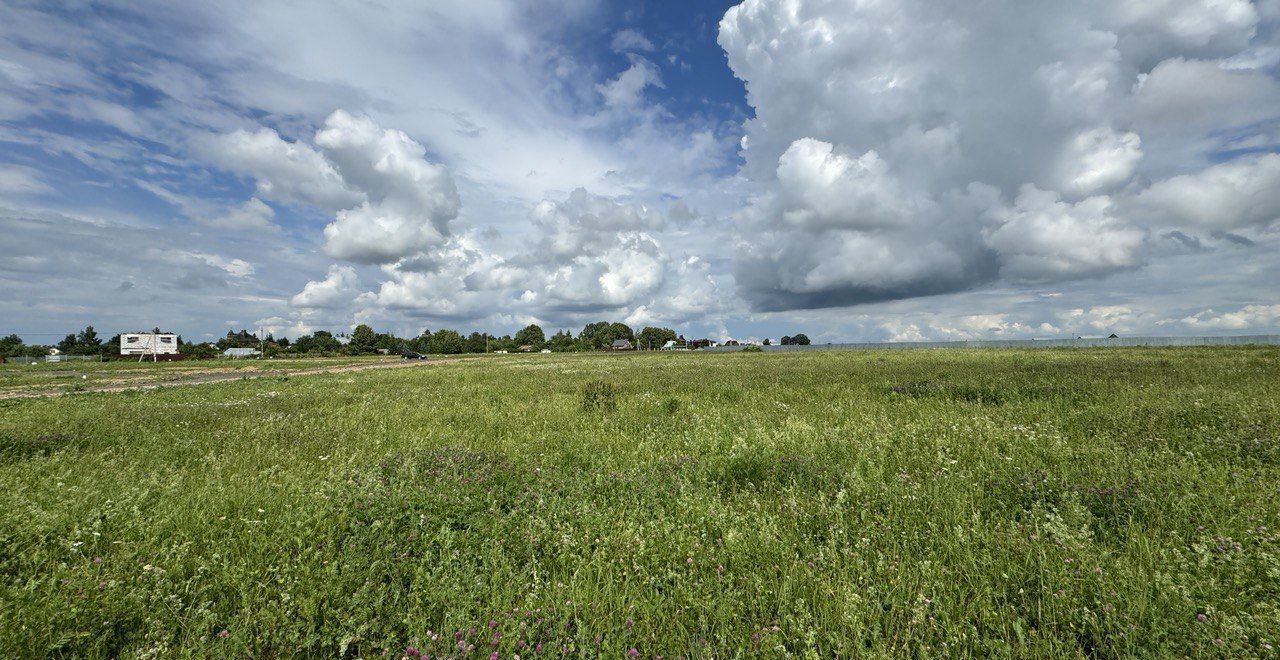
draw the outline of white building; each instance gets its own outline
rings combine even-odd
[[[179,353],[177,334],[166,333],[140,332],[142,333],[121,333],[120,338],[120,355],[175,355]]]

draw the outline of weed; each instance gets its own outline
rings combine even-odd
[[[589,412],[615,412],[617,408],[618,388],[611,383],[597,380],[589,382],[582,388],[582,410]]]

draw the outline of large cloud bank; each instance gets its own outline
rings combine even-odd
[[[1178,230],[1182,236],[1262,230],[1280,216],[1280,155],[1255,153],[1273,148],[1280,109],[1274,57],[1258,35],[1277,4],[1254,5],[1244,0],[1097,0],[1072,3],[1015,0],[947,5],[921,0],[748,0],[725,14],[718,36],[734,73],[745,82],[756,116],[748,121],[742,145],[745,172],[759,190],[736,218],[742,238],[734,271],[740,291],[756,309],[768,311],[841,306],[959,291],[994,282],[1041,284],[1096,278],[1140,267],[1162,248],[1155,238]]]
[[[429,161],[424,148],[399,130],[383,129],[370,119],[338,110],[329,116],[310,143],[286,141],[271,129],[240,130],[211,137],[204,148],[218,164],[253,178],[256,196],[243,209],[269,208],[257,198],[318,208],[334,215],[323,231],[325,253],[352,265],[334,264],[322,279],[309,281],[289,302],[299,320],[335,313],[369,317],[385,314],[462,321],[487,320],[510,323],[534,318],[575,322],[596,313],[641,322],[678,322],[721,310],[723,297],[708,264],[694,255],[671,255],[660,234],[670,226],[665,213],[641,203],[576,189],[563,198],[542,200],[529,211],[529,230],[508,250],[495,249],[482,231],[456,231],[461,202],[448,168]],[[359,267],[377,266],[378,285],[372,290],[362,290]]]
[[[597,315],[628,318],[634,322],[683,322],[690,318],[687,301],[700,300],[700,314],[716,314],[722,306],[718,284],[704,263],[693,255],[672,259],[659,234],[669,223],[664,214],[643,204],[594,194],[579,188],[560,200],[544,200],[531,209],[530,220],[535,238],[520,242],[523,246],[504,252],[492,249],[474,232],[454,238],[438,251],[421,253],[381,267],[386,279],[377,290],[361,296],[356,303],[366,308],[392,310],[419,316],[449,319],[495,318],[573,323]]]
[[[255,178],[258,196],[278,202],[307,204],[335,212],[334,220],[324,228],[325,250],[331,256],[363,264],[384,264],[442,245],[450,234],[450,223],[458,216],[460,200],[451,175],[444,166],[428,161],[424,147],[399,130],[383,129],[369,119],[338,110],[332,113],[315,136],[313,145],[285,141],[273,130],[265,127],[254,132],[240,130],[211,139],[206,148],[214,161],[232,170]]]

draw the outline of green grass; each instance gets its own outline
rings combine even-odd
[[[851,656],[1163,657],[1276,655],[1280,624],[1280,350],[1268,348],[1144,349],[497,356],[410,369],[243,381],[143,392],[0,401],[0,657],[399,656],[411,645],[435,655],[458,655],[458,642],[475,657],[620,656],[633,647],[642,657]]]

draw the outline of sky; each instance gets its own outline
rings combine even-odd
[[[158,326],[201,341],[244,327],[293,337],[320,329],[343,333],[360,322],[405,336],[442,328],[506,334],[534,322],[551,332],[601,320],[672,327],[689,337],[749,340],[804,332],[816,342],[1278,333],[1280,317],[1280,0],[1008,0],[941,4],[924,0],[783,0],[632,2],[585,0],[430,2],[0,2],[0,332],[47,344],[91,322],[102,334]]]

